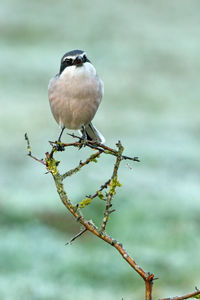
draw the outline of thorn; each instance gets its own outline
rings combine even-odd
[[[81,235],[87,231],[87,228],[85,228],[82,230],[72,238],[71,237],[70,241],[68,241],[65,245],[71,244],[74,240],[81,236]]]
[[[118,241],[113,239],[111,243],[112,246],[114,246],[117,242]]]
[[[74,208],[75,213],[79,207],[79,204],[76,204],[76,205]],[[79,217],[80,217],[80,216],[79,215]],[[78,219],[77,220],[78,222]]]
[[[129,169],[129,170],[133,170],[133,168],[128,162],[126,165]]]
[[[116,211],[115,209],[108,211],[109,215],[110,214]]]
[[[48,141],[52,147],[53,146],[55,146],[53,145],[57,142]]]
[[[156,277],[152,279],[154,280],[152,281],[157,280],[159,279],[159,277]]]

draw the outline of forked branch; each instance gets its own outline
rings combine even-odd
[[[126,251],[121,243],[108,235],[105,231],[107,223],[111,213],[115,211],[112,207],[112,201],[116,193],[116,188],[122,186],[118,180],[118,172],[120,164],[123,160],[129,160],[139,162],[138,157],[130,157],[122,154],[124,149],[120,141],[116,144],[117,149],[113,149],[105,145],[92,141],[88,141],[84,142],[84,146],[97,151],[91,155],[84,162],[80,161],[76,167],[61,174],[58,169],[59,162],[54,158],[54,154],[60,149],[64,149],[70,147],[81,148],[83,144],[79,137],[72,135],[73,138],[78,138],[78,141],[71,143],[50,142],[52,147],[51,151],[45,153],[45,159],[39,159],[32,155],[31,146],[27,134],[24,135],[27,143],[28,155],[35,160],[45,165],[47,172],[52,174],[60,199],[64,205],[74,217],[84,228],[67,243],[70,243],[87,231],[89,231],[101,239],[115,248],[121,255],[126,262],[138,273],[145,283],[145,300],[152,300],[152,291],[153,281],[157,278],[154,278],[154,274],[144,271]],[[116,157],[111,177],[103,184],[100,187],[95,193],[88,196],[77,204],[73,204],[65,191],[63,181],[68,177],[80,171],[85,166],[92,162],[97,162],[97,159],[103,154],[110,155]],[[91,203],[97,197],[105,201],[105,207],[100,230],[92,221],[88,221],[83,214],[83,208]],[[181,297],[167,298],[159,299],[162,300],[181,300],[200,295],[200,291],[196,289],[196,292]]]

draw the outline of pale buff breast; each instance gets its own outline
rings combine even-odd
[[[85,63],[82,67],[77,67],[73,66],[65,69],[61,75],[54,78],[50,81],[48,89],[49,99],[52,112],[54,117],[57,122],[61,127],[65,127],[69,129],[80,129],[82,125],[87,125],[93,118],[97,110],[101,100],[103,93],[103,84],[101,80],[97,77],[96,72],[93,66],[89,63]]]

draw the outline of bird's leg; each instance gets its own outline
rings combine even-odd
[[[82,137],[80,138],[80,142],[81,144],[79,148],[80,149],[84,146],[86,146],[87,140],[87,135],[86,131],[85,126],[82,126],[81,129]]]
[[[57,151],[64,151],[65,149],[66,148],[62,145],[61,141],[61,137],[65,128],[64,126],[61,130],[58,140],[56,143],[56,147]]]
[[[81,129],[82,137],[81,137],[83,141],[87,141],[87,135],[86,131],[85,126],[82,126]]]
[[[61,130],[58,140],[58,142],[61,142],[61,137],[65,128],[64,126]]]

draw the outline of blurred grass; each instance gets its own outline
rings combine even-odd
[[[36,300],[65,299],[131,299],[143,299],[143,283],[112,248],[93,238],[89,233],[83,236],[70,247],[63,246],[79,229],[60,202],[50,175],[44,175],[44,168],[26,157],[26,147],[23,135],[27,131],[31,140],[34,153],[41,157],[49,149],[48,140],[57,139],[59,130],[51,115],[47,98],[48,79],[58,72],[60,58],[66,51],[76,48],[85,49],[105,84],[105,95],[94,122],[106,137],[107,143],[113,146],[118,139],[122,141],[128,155],[139,155],[141,164],[131,164],[132,170],[124,163],[120,171],[120,180],[123,185],[116,198],[114,205],[117,211],[113,214],[107,232],[123,242],[124,246],[144,269],[155,273],[159,279],[154,286],[154,297],[175,295],[190,291],[199,283],[199,252],[200,248],[199,233],[200,226],[199,215],[200,211],[199,200],[200,189],[199,138],[200,123],[199,114],[199,75],[200,67],[199,14],[200,4],[198,0],[154,1],[69,1],[41,1],[9,0],[1,4],[0,19],[0,59],[1,67],[0,94],[2,105],[0,113],[1,152],[0,237],[0,299],[32,299]],[[112,159],[105,157],[100,164],[88,166],[66,184],[67,189],[76,204],[85,194],[91,193],[111,175]],[[86,157],[88,152],[84,151],[67,151],[56,156],[62,160],[62,171],[75,166],[77,161]],[[98,223],[102,214],[102,204],[95,201],[86,211],[88,218],[94,216]]]

